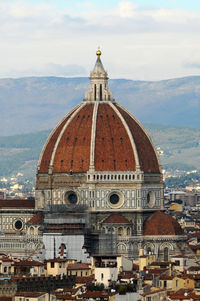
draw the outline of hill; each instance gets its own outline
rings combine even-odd
[[[177,169],[188,171],[195,169],[200,169],[200,129],[197,129],[185,127],[181,127],[167,126],[151,124],[146,124],[145,126],[157,148],[160,155],[161,162],[164,168],[173,171]],[[37,163],[43,146],[51,130],[28,134],[4,137],[0,137],[0,176],[8,176],[12,174],[17,174],[18,172],[22,172],[26,178],[34,179],[35,176]]]
[[[89,86],[89,80],[85,78],[38,77],[26,77],[28,78],[10,79],[0,79],[0,101],[1,107],[0,130],[0,136],[6,136],[34,132],[53,128],[56,124],[67,112],[84,98],[84,94],[87,90]],[[109,83],[110,88],[113,93],[116,100],[124,106],[131,112],[143,123],[169,124],[175,126],[187,126],[200,128],[200,76],[197,76],[153,82],[118,79],[110,80]]]

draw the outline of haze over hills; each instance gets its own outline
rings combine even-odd
[[[81,101],[89,86],[89,80],[85,78],[36,77],[29,78],[9,79],[0,79],[0,101],[1,107],[0,130],[0,176],[7,175],[21,171],[28,177],[34,178],[39,155],[50,131],[49,128],[53,128],[69,110]],[[196,76],[155,82],[136,81],[121,79],[109,80],[109,86],[114,95],[115,99],[131,112],[143,123],[147,123],[146,127],[150,134],[156,146],[161,148],[161,162],[164,168],[170,168],[174,169],[179,168],[185,170],[200,169],[200,92],[200,76]]]
[[[158,125],[154,125],[144,124],[145,127],[152,138],[154,143],[158,150],[163,168],[173,170],[179,169],[187,171],[195,169],[200,170],[200,129],[195,129],[184,127],[178,127]],[[36,172],[37,163],[44,144],[51,130],[41,131],[36,133],[4,137],[0,137],[0,176],[8,176],[12,174],[16,174],[19,172],[23,173],[25,177],[34,180]]]
[[[10,79],[0,79],[0,101],[1,107],[0,130],[0,136],[5,136],[39,131],[48,129],[54,127],[68,111],[82,100],[89,86],[89,82],[88,78],[72,78],[50,77],[26,77],[28,78]],[[196,76],[152,82],[127,80],[125,79],[115,79],[109,81],[109,86],[114,95],[115,99],[136,116],[142,123],[167,124],[175,126],[186,126],[200,128],[200,76]]]

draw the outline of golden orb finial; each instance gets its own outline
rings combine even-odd
[[[99,58],[101,55],[100,46],[98,46],[98,50],[97,50],[96,54]]]

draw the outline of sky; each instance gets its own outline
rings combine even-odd
[[[136,80],[147,80],[151,81],[195,75],[200,75],[200,0],[103,0],[99,1],[91,0],[0,0],[0,77],[49,76],[63,76],[67,77],[82,76],[88,76],[90,71],[93,67],[96,59],[95,54],[99,44],[102,52],[102,61],[108,73],[110,78],[126,78]]]

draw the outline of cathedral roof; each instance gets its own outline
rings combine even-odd
[[[100,58],[101,53],[98,49],[96,63],[90,78],[91,80],[90,89],[86,94],[86,99],[63,118],[63,119],[53,131],[47,141],[40,158],[38,169],[38,173],[46,173],[50,172],[57,173],[67,173],[71,172],[78,173],[84,173],[90,170],[95,171],[142,171],[146,173],[160,173],[160,167],[158,158],[152,142],[150,138],[140,123],[126,110],[122,106],[115,102],[108,88],[108,78]]]
[[[184,233],[181,227],[177,221],[172,217],[169,215],[165,213],[160,211],[156,211],[155,213],[151,214],[149,218],[145,221],[144,226],[144,235],[156,236],[165,235],[183,235]]]
[[[27,224],[43,224],[43,213],[41,212],[39,212],[35,214],[31,219],[27,221]]]
[[[131,224],[129,223],[131,222],[122,215],[117,213],[113,213],[115,214],[112,214],[107,218],[104,220],[104,223],[112,223],[117,224],[115,223],[123,224],[121,223],[126,224]]]
[[[93,70],[91,73],[91,76],[95,76],[96,74],[96,76],[102,73],[102,74],[106,74],[107,75],[105,70],[101,61],[100,56],[98,56]]]
[[[12,208],[10,209],[15,208],[20,209],[24,208],[29,209],[34,209],[35,207],[35,200],[33,199],[3,199],[1,200],[0,201],[0,208]]]
[[[42,266],[45,264],[42,262],[33,260],[29,260],[25,259],[27,260],[20,260],[13,263],[14,266]]]
[[[39,164],[39,173],[47,173],[50,167],[54,173],[70,172],[71,171],[80,173],[89,171],[90,166],[93,165],[95,171],[134,171],[138,168],[147,173],[160,173],[159,162],[152,143],[146,132],[133,116],[132,116],[122,107],[119,104],[110,102],[106,103],[99,103],[97,108],[96,104],[86,102],[77,107],[64,118],[51,134],[43,150]]]

